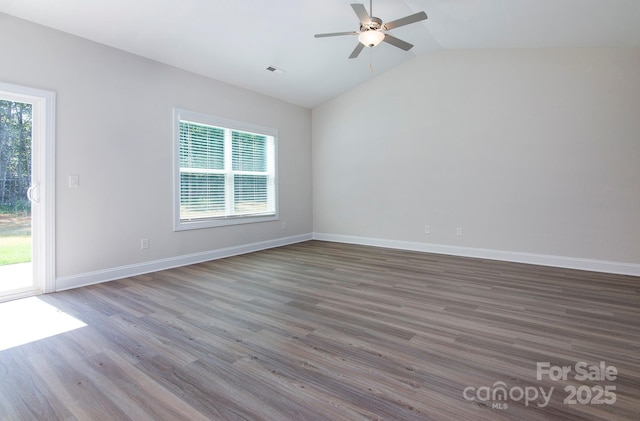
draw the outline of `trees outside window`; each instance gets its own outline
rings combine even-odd
[[[27,191],[31,184],[31,148],[32,116],[32,104],[0,100],[0,213],[19,213],[28,214],[30,210],[30,203],[27,198]]]

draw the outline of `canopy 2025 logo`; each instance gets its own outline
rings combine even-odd
[[[518,386],[509,387],[504,381],[498,381],[491,385],[477,387],[467,386],[463,391],[464,399],[470,401],[491,402],[491,409],[507,410],[509,401],[515,402],[524,401],[525,406],[535,403],[539,407],[544,408],[550,403],[555,387],[548,388],[531,386],[522,387]],[[549,362],[537,362],[536,369],[536,379],[540,381],[548,379],[553,382],[563,381],[590,382],[613,382],[617,379],[618,373],[617,368],[613,366],[608,366],[602,361],[597,365],[590,365],[585,362],[578,362],[573,365],[553,365]],[[569,405],[580,404],[589,404],[593,405],[606,404],[610,405],[615,403],[617,398],[615,391],[617,386],[611,384],[579,385],[569,384],[564,387],[565,396],[562,403]]]

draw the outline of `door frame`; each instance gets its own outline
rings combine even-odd
[[[55,92],[0,82],[0,95],[3,99],[32,104],[32,186],[40,186],[33,194],[38,199],[40,203],[32,203],[32,261],[35,288],[43,293],[54,292],[56,288],[55,283],[55,114],[56,96]],[[36,208],[34,213],[34,204]]]

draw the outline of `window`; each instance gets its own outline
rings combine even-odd
[[[268,221],[277,219],[276,180],[276,130],[178,109],[174,109],[175,220],[174,230],[183,230],[244,223]]]

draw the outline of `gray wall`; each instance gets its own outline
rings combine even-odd
[[[1,54],[0,81],[57,92],[56,182],[56,259],[57,277],[65,277],[247,244],[312,233],[311,192],[311,111],[305,109],[21,20],[0,14],[0,39],[4,40]],[[280,221],[192,231],[174,232],[172,228],[173,195],[172,188],[172,107],[178,107],[278,129]],[[80,175],[80,188],[68,188],[69,174]],[[140,250],[140,240],[143,236],[151,241],[149,250]],[[281,221],[286,221],[286,231],[281,228]]]
[[[125,267],[111,274],[126,275],[129,267],[189,255],[317,233],[354,239],[367,238],[464,249],[493,250],[629,263],[640,269],[640,49],[592,49],[448,51],[422,55],[312,111],[7,16],[0,14],[0,37],[4,38],[0,76],[1,81],[57,92],[56,199],[56,276],[66,278]],[[172,232],[172,164],[171,111],[174,106],[279,129],[279,177],[280,221],[194,231]],[[66,185],[68,174],[80,175],[80,189],[71,189]],[[150,250],[140,251],[140,238],[150,238]],[[463,237],[456,236],[456,227],[463,227]],[[430,225],[431,234],[424,234],[424,225]]]
[[[313,150],[314,232],[357,238],[392,240],[467,248],[475,248],[640,264],[640,49],[548,49],[544,50],[456,50],[422,55],[313,110]],[[456,236],[456,227],[463,227],[463,237]],[[431,234],[425,234],[425,224],[430,225]]]

